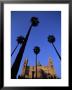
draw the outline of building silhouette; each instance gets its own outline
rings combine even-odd
[[[41,64],[37,64],[37,79],[58,79],[58,78],[55,71],[53,64],[53,62],[51,58],[49,58],[48,63],[48,65],[46,66],[42,66]],[[35,79],[36,77],[36,66],[28,66],[28,61],[27,57],[24,61],[24,64],[22,70],[21,75],[18,76],[18,79]]]

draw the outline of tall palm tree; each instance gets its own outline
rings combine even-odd
[[[36,17],[32,17],[31,20],[32,26],[37,26],[39,23],[38,18]]]
[[[36,79],[37,77],[37,55],[39,54],[40,50],[40,49],[37,45],[35,48],[34,46],[34,50],[33,48],[35,55],[36,53]]]
[[[22,44],[25,39],[23,36],[18,36],[16,40],[17,42],[17,44],[15,48],[11,54],[11,57],[13,55],[19,44]]]
[[[60,60],[61,60],[61,57],[58,52],[54,44],[55,40],[55,37],[53,35],[49,35],[48,38],[48,42],[52,44]]]
[[[34,27],[38,25],[39,22],[37,17],[32,17],[31,20],[31,24],[27,33],[26,38],[25,36],[25,41],[23,42],[21,47],[19,51],[17,56],[16,57],[15,61],[11,69],[11,78],[15,79],[18,72],[18,71],[22,57],[25,50],[26,45],[28,40],[29,35],[33,26],[34,26]]]
[[[39,22],[37,17],[32,17],[31,20],[31,24],[27,33],[26,38],[26,42],[27,42],[29,35],[31,31],[32,27],[34,27],[38,26]]]

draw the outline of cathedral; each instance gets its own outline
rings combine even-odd
[[[39,62],[37,65],[37,79],[58,79],[58,78],[55,71],[53,64],[53,62],[51,58],[49,58],[48,63],[48,65],[46,66],[42,66]],[[21,75],[18,76],[18,79],[36,79],[36,66],[28,66],[28,60],[27,57],[24,61],[24,65],[23,66]]]

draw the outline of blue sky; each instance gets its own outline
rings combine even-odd
[[[30,33],[28,41],[26,46],[25,51],[22,58],[19,71],[18,70],[18,74],[17,77],[20,73],[21,74],[22,69],[25,58],[28,58],[28,65],[32,65],[31,66],[35,65],[35,55],[33,51],[33,49],[35,46],[39,46],[40,48],[40,53],[38,55],[38,60],[41,64],[46,66],[47,64],[48,66],[48,58],[51,57],[52,57],[54,65],[54,67],[56,71],[57,76],[60,77],[61,77],[61,64],[60,60],[55,51],[52,45],[48,42],[47,38],[50,34],[54,35],[56,39],[55,43],[54,43],[60,55],[61,55],[61,12],[59,11],[12,11],[11,14],[11,52],[13,51],[17,44],[16,39],[17,37],[21,35],[25,37],[29,28],[31,24],[30,20],[32,16],[38,17],[40,23],[39,24],[37,27],[32,27],[32,29]],[[15,59],[17,54],[18,54],[19,48],[20,50],[20,44],[19,46],[13,55],[11,59],[11,65],[13,65]]]

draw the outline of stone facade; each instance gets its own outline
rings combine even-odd
[[[37,78],[40,79],[50,78],[51,79],[56,79],[57,78],[55,70],[53,64],[53,62],[51,58],[49,58],[48,63],[48,65],[47,66],[37,65]],[[27,79],[25,78],[30,79],[35,79],[36,77],[36,66],[30,66],[26,65],[28,64],[28,60],[27,57],[24,61],[24,65],[23,66],[21,75],[17,78],[22,79]]]

